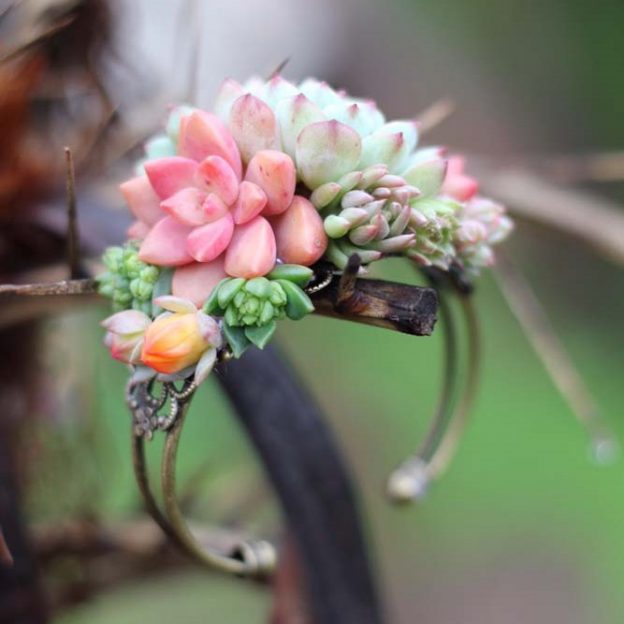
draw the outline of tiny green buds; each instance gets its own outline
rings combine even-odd
[[[128,243],[122,247],[109,247],[103,255],[103,262],[107,270],[97,278],[99,293],[112,299],[114,311],[121,311],[127,309],[135,309],[149,314],[152,310],[152,298],[155,286],[162,272],[158,267],[145,263],[138,258],[138,250],[136,244]]]
[[[217,285],[204,306],[204,311],[209,314],[223,317],[223,330],[235,357],[239,357],[251,343],[262,349],[269,341],[276,329],[275,321],[287,317],[293,320],[298,320],[314,310],[312,302],[302,288],[311,280],[313,273],[311,269],[300,265],[279,265],[266,277],[259,277],[248,280],[241,278],[226,278]]]

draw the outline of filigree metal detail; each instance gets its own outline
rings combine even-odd
[[[152,380],[138,382],[130,380],[126,389],[126,401],[131,412],[132,418],[134,435],[148,440],[152,438],[155,431],[166,431],[170,429],[177,419],[183,406],[190,401],[197,387],[193,380],[188,379],[184,380],[182,388],[178,390],[173,382],[159,382]],[[157,385],[161,387],[156,391]]]

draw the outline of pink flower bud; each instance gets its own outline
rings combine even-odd
[[[144,334],[151,322],[150,318],[142,312],[135,310],[125,310],[109,317],[102,322],[102,326],[107,330],[103,343],[108,347],[113,358],[125,363],[134,364],[139,361]]]

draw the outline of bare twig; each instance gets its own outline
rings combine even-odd
[[[4,535],[0,526],[0,564],[8,567],[13,565],[13,558],[4,538]]]
[[[556,333],[545,311],[525,277],[502,252],[498,251],[495,275],[498,284],[512,312],[520,324],[531,345],[543,364],[557,388],[579,421],[587,430],[592,440],[593,449],[597,459],[603,462],[609,461],[616,450],[616,443],[604,422],[598,406],[582,377]]]
[[[292,57],[288,56],[277,65],[269,75],[268,80],[270,80],[275,77],[280,75],[284,69],[288,64],[290,62],[291,58]]]
[[[1,9],[0,10],[0,20],[4,19],[12,10],[16,8],[18,4],[20,4],[22,0],[11,0],[6,6]]]
[[[339,280],[336,301],[336,308],[348,307],[350,301],[353,297],[355,292],[357,277],[361,264],[361,257],[357,254],[352,254],[349,258],[346,266]]]
[[[574,237],[589,245],[609,260],[619,265],[624,264],[624,214],[619,206],[601,197],[583,191],[562,188],[525,169],[511,169],[499,170],[481,163],[477,169],[485,193],[505,203],[513,215],[533,221]]]
[[[10,61],[29,51],[61,31],[73,22],[75,18],[73,15],[60,20],[55,24],[38,35],[1,55],[0,56],[0,64]]]
[[[97,285],[95,279],[85,278],[87,279],[64,280],[55,282],[47,283],[23,284],[19,285],[9,284],[0,284],[0,295],[29,296],[50,296],[48,297],[82,295],[93,294],[97,292]]]
[[[347,289],[349,296],[345,296],[345,286],[339,301],[340,287],[336,280],[320,292],[312,294],[316,314],[373,325],[413,335],[431,335],[436,320],[437,304],[437,296],[434,289],[371,279],[356,279],[353,290]],[[96,282],[92,278],[91,279],[65,280],[46,284],[0,285],[0,295],[25,297],[44,296],[51,297],[92,295],[97,292]]]
[[[323,290],[311,295],[316,314],[373,325],[413,335],[423,336],[431,334],[435,325],[438,302],[436,291],[430,288],[425,288],[373,279],[356,279],[355,284],[351,285],[352,275],[348,275],[342,285],[336,279]]]
[[[571,183],[588,181],[609,182],[624,180],[624,151],[615,151],[608,153],[599,153],[575,155],[553,156],[543,159],[543,165],[553,178],[558,181]]]
[[[77,211],[75,187],[75,173],[72,153],[70,147],[65,147],[66,169],[67,216],[67,234],[66,238],[67,250],[67,260],[69,272],[69,278],[74,279],[78,278],[80,274],[80,245],[77,221]]]
[[[435,102],[419,114],[417,115],[416,120],[419,126],[419,131],[421,135],[425,134],[445,121],[454,113],[456,106],[452,99],[444,98]]]

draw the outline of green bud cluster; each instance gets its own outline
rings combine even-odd
[[[267,277],[258,277],[248,280],[241,278],[226,278],[217,285],[203,307],[207,314],[223,317],[223,331],[235,355],[238,358],[251,343],[262,349],[271,338],[276,328],[275,321],[286,317],[297,321],[315,309],[308,296],[302,289],[314,275],[309,268],[297,265],[279,265]]]
[[[240,287],[226,308],[224,318],[227,324],[234,327],[239,326],[264,326],[272,320],[285,318],[286,314],[285,309],[287,302],[287,296],[282,286],[276,281],[271,281],[264,277],[258,277],[247,281],[232,280],[222,289],[225,293],[234,288]]]
[[[122,247],[111,247],[106,250],[102,259],[107,271],[97,277],[99,293],[112,299],[114,310],[137,309],[149,314],[152,306],[151,302],[154,288],[160,274],[160,268],[145,263],[138,258],[138,248],[136,243],[128,243]]]

